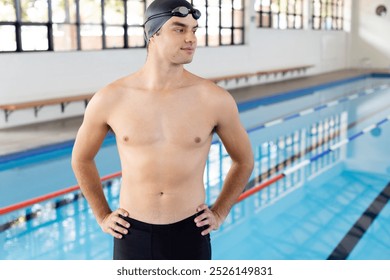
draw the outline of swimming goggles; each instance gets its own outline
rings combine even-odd
[[[172,15],[171,16],[183,17],[186,17],[187,15],[192,14],[193,18],[196,20],[200,18],[201,14],[201,13],[199,10],[195,9],[190,9],[184,6],[181,6],[176,8],[171,11],[160,13],[151,16],[145,21],[144,25],[145,24],[149,21],[155,18]]]

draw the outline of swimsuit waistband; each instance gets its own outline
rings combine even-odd
[[[130,223],[130,230],[132,227],[136,229],[148,231],[153,230],[164,230],[181,229],[185,226],[196,226],[195,222],[194,221],[195,218],[203,213],[203,211],[201,211],[189,217],[179,221],[173,223],[167,224],[152,224],[141,221],[128,217],[120,216],[124,219]]]

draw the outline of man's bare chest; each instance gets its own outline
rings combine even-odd
[[[160,104],[152,102],[134,106],[135,104],[128,105],[122,104],[116,107],[110,115],[110,122],[109,124],[115,133],[118,141],[124,144],[132,146],[156,145],[160,144],[165,145],[175,145],[186,148],[199,147],[208,142],[213,132],[215,124],[213,113],[205,106],[199,102],[192,102],[162,103]]]

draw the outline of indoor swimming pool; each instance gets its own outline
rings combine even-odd
[[[248,132],[255,157],[255,168],[243,194],[220,229],[212,233],[212,259],[322,260],[327,259],[390,259],[390,206],[388,202],[390,195],[390,146],[386,139],[390,139],[390,75],[368,75],[250,101],[238,104],[241,120]],[[75,186],[76,182],[70,164],[72,141],[0,157],[0,259],[80,259],[103,260],[112,258],[112,238],[101,231],[85,201]],[[120,185],[120,163],[113,135],[108,135],[96,159],[100,175],[104,177],[104,191],[112,208],[117,208]],[[204,174],[204,180],[207,204],[212,205],[219,193],[231,163],[229,156],[215,134],[210,150]]]

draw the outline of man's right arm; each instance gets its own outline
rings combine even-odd
[[[127,233],[115,223],[119,223],[126,227],[127,222],[120,218],[119,215],[128,216],[127,212],[121,209],[112,212],[105,197],[97,168],[94,159],[109,129],[107,122],[107,108],[109,108],[104,96],[105,92],[101,91],[96,93],[89,103],[86,109],[83,122],[77,134],[76,140],[73,148],[72,157],[72,167],[79,185],[83,194],[87,200],[97,220],[103,231],[112,235],[117,238],[123,237],[113,230]]]

